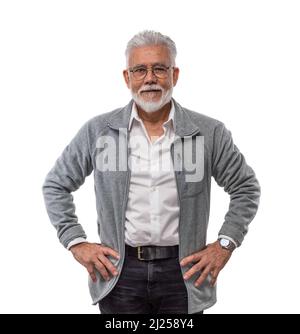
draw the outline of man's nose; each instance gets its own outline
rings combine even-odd
[[[154,74],[152,69],[148,69],[148,71],[145,78],[144,79],[144,84],[148,84],[157,83],[157,78]]]

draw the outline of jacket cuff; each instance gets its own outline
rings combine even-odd
[[[75,239],[80,238],[86,239],[87,237],[81,225],[79,224],[74,224],[73,226],[69,228],[61,235],[59,237],[60,242],[62,243],[65,248],[67,248],[70,242],[71,242]]]
[[[223,236],[228,238],[229,240],[234,241],[237,245],[238,248],[242,243],[244,239],[244,234],[236,224],[232,224],[228,222],[225,222],[222,226],[218,234],[219,236]]]

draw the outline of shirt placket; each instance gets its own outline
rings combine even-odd
[[[157,181],[159,177],[159,146],[157,142],[153,143],[155,144],[150,144],[150,150],[149,148],[150,156],[150,194],[149,198],[150,202],[150,213],[151,235],[151,244],[158,244],[160,241],[160,216],[159,207],[160,203],[159,194],[159,188],[157,184]]]

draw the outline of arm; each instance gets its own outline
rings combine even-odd
[[[75,213],[75,206],[73,202],[73,197],[71,193],[75,191],[83,184],[85,179],[93,170],[89,148],[87,133],[87,123],[79,131],[57,160],[54,166],[48,174],[43,185],[43,193],[47,211],[52,225],[56,228],[58,237],[63,246],[67,247],[70,242],[77,238],[87,238],[82,227],[78,222],[78,219]]]
[[[110,280],[109,272],[114,276],[118,274],[116,267],[111,262],[107,257],[111,256],[119,259],[119,254],[110,248],[99,244],[86,242],[86,235],[82,227],[78,222],[71,192],[75,191],[83,184],[86,177],[91,174],[93,169],[89,147],[89,143],[87,133],[87,124],[85,124],[66,148],[56,162],[54,166],[48,174],[43,185],[43,193],[48,214],[51,222],[56,229],[60,241],[65,247],[71,251],[75,259],[86,268],[92,279],[95,283],[96,279],[95,269],[97,269],[106,280]]]
[[[251,167],[247,165],[244,157],[234,144],[230,133],[222,123],[215,129],[214,142],[212,156],[212,174],[219,186],[223,187],[226,192],[230,195],[230,202],[229,209],[225,216],[225,220],[219,232],[219,236],[225,236],[235,241],[238,246],[240,246],[248,230],[248,226],[254,217],[258,208],[260,193],[260,187],[253,171]],[[197,262],[190,270],[186,272],[184,278],[188,279],[197,272],[202,271],[201,276],[194,282],[196,286],[202,284],[209,274],[212,276],[211,285],[215,284],[218,274],[225,265],[231,256],[231,252],[221,247],[218,241],[208,245],[204,250],[195,253],[185,258],[181,261],[181,265],[184,266],[191,262]]]
[[[219,235],[225,235],[235,240],[239,246],[240,246],[248,230],[248,226],[253,219],[258,209],[260,194],[260,187],[253,170],[246,162],[242,154],[234,144],[230,133],[223,124],[216,129],[212,164],[212,174],[219,186],[223,187],[226,192],[230,195],[230,202],[229,209],[225,216],[225,220],[219,232]]]

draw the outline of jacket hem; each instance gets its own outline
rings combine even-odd
[[[189,313],[190,314],[196,313],[202,311],[211,307],[217,302],[217,299],[215,298],[213,299],[208,302],[201,304],[200,305],[196,307],[191,309]]]

